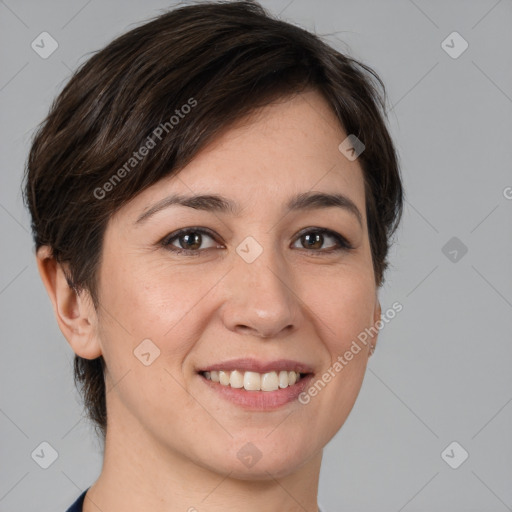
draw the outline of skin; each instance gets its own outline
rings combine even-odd
[[[272,411],[249,412],[223,399],[206,386],[196,368],[242,356],[268,360],[286,358],[310,363],[318,377],[346,352],[357,335],[380,319],[381,312],[373,270],[366,220],[363,174],[358,160],[349,161],[337,148],[347,135],[322,97],[313,90],[274,103],[229,128],[177,175],[163,180],[136,196],[112,217],[107,227],[98,278],[100,306],[96,312],[86,291],[77,296],[67,285],[62,268],[52,259],[46,246],[37,253],[40,274],[51,298],[59,326],[75,353],[89,359],[103,355],[108,368],[106,375],[108,424],[102,473],[86,495],[84,511],[177,511],[316,512],[319,475],[323,448],[344,424],[358,396],[369,355],[369,342],[306,406],[295,401]],[[135,225],[137,218],[170,193],[218,193],[240,204],[239,216],[172,205]],[[285,212],[284,206],[292,195],[310,190],[348,195],[362,214],[362,227],[350,211],[335,207]],[[165,237],[183,227],[204,227],[214,231],[215,239],[204,235],[200,247],[174,238],[175,248],[199,247],[199,257],[173,253],[158,243]],[[307,237],[296,234],[307,227],[328,229],[345,236],[354,249],[327,253],[337,242],[328,234],[310,249]],[[234,250],[249,235],[263,247],[263,253],[250,265]],[[132,352],[145,339],[151,339],[161,354],[147,367]],[[263,453],[260,460],[250,469],[240,462],[236,452],[249,441]]]

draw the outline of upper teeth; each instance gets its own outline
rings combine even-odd
[[[249,391],[273,391],[281,388],[285,388],[294,384],[300,379],[300,373],[293,371],[273,371],[261,374],[256,372],[248,371],[245,372],[234,370],[232,371],[218,371],[204,372],[204,376],[208,379],[226,386],[230,386],[234,388],[243,388]]]

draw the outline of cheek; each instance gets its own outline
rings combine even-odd
[[[194,268],[194,262],[184,265],[171,264],[164,258],[156,258],[149,266],[126,262],[105,262],[102,286],[102,304],[108,313],[105,317],[108,331],[106,337],[133,357],[133,350],[145,339],[151,339],[169,359],[169,363],[178,364],[201,336],[219,305],[211,303],[215,288],[229,268],[215,266],[213,271],[203,264],[200,271]],[[348,350],[352,341],[372,323],[376,297],[372,269],[362,261],[357,264],[349,264],[329,268],[315,264],[296,272],[292,280],[298,306],[302,311],[303,321],[313,323],[321,342],[327,348],[332,360]]]
[[[314,287],[304,282],[304,291],[300,294],[306,304],[315,314],[318,319],[318,327],[322,333],[322,337],[328,348],[333,358],[344,353],[350,346],[353,340],[367,328],[373,324],[374,312],[376,304],[376,291],[372,272],[358,272],[349,268],[341,269],[334,275],[316,276]]]
[[[179,364],[183,357],[190,349],[201,330],[206,318],[201,302],[219,280],[218,272],[214,274],[194,271],[191,267],[183,268],[172,267],[164,261],[158,261],[150,266],[121,264],[109,266],[111,270],[103,272],[101,303],[106,313],[103,317],[103,334],[111,346],[110,351],[116,351],[116,357],[133,357],[133,352],[143,340],[150,339],[173,364]]]
[[[115,386],[115,395],[119,395],[121,401],[112,400],[110,406],[114,412],[121,402],[142,418],[150,411],[156,426],[163,422],[172,408],[184,411],[193,410],[196,405],[190,395],[183,391],[184,379],[182,372],[183,362],[199,337],[205,322],[204,309],[201,300],[218,280],[218,275],[210,276],[191,271],[181,271],[164,264],[144,268],[140,265],[129,266],[121,264],[110,266],[110,271],[104,273],[101,301],[103,313],[100,334],[103,342],[104,354],[108,369],[109,388]],[[175,427],[169,421],[168,429]]]
[[[147,267],[134,262],[122,262],[118,265],[110,265],[110,272],[104,272],[105,277],[102,288],[102,302],[125,326],[132,333],[148,337],[160,335],[162,330],[169,329],[175,324],[189,306],[187,297],[191,288],[183,285],[184,278],[177,272],[173,271],[170,279],[171,270],[163,265]]]
[[[372,272],[357,272],[346,269],[329,278],[316,279],[314,288],[310,286],[307,303],[316,317],[317,332],[329,357],[322,370],[315,378],[307,392],[310,397],[311,406],[315,409],[315,415],[331,428],[329,435],[333,435],[342,426],[353,406],[360,390],[366,369],[368,348],[370,342],[366,334],[373,323],[376,293]]]

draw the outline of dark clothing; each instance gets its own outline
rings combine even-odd
[[[77,499],[66,512],[82,512],[83,503],[85,496],[85,495],[88,490],[87,488]]]
[[[83,500],[84,502],[85,495],[88,489],[86,489],[77,499],[66,512],[82,512]],[[320,508],[318,512],[321,512]]]

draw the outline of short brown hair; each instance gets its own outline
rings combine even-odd
[[[68,283],[78,293],[87,289],[98,309],[96,276],[101,254],[103,236],[109,219],[123,204],[164,177],[176,174],[210,141],[237,120],[275,99],[315,88],[326,99],[347,134],[355,134],[366,146],[359,159],[364,175],[368,229],[376,284],[382,286],[390,239],[399,223],[402,212],[402,188],[397,155],[384,121],[386,94],[382,81],[371,68],[337,51],[315,34],[273,17],[255,1],[211,2],[182,6],[167,12],[120,36],[90,58],[77,70],[54,102],[34,137],[26,165],[24,199],[30,211],[36,250],[45,245],[50,247],[54,258],[69,265]],[[75,383],[80,389],[89,417],[104,439],[107,425],[103,356],[90,361],[74,355]],[[135,158],[134,151],[152,145],[143,159]],[[159,126],[164,136],[157,140]]]

